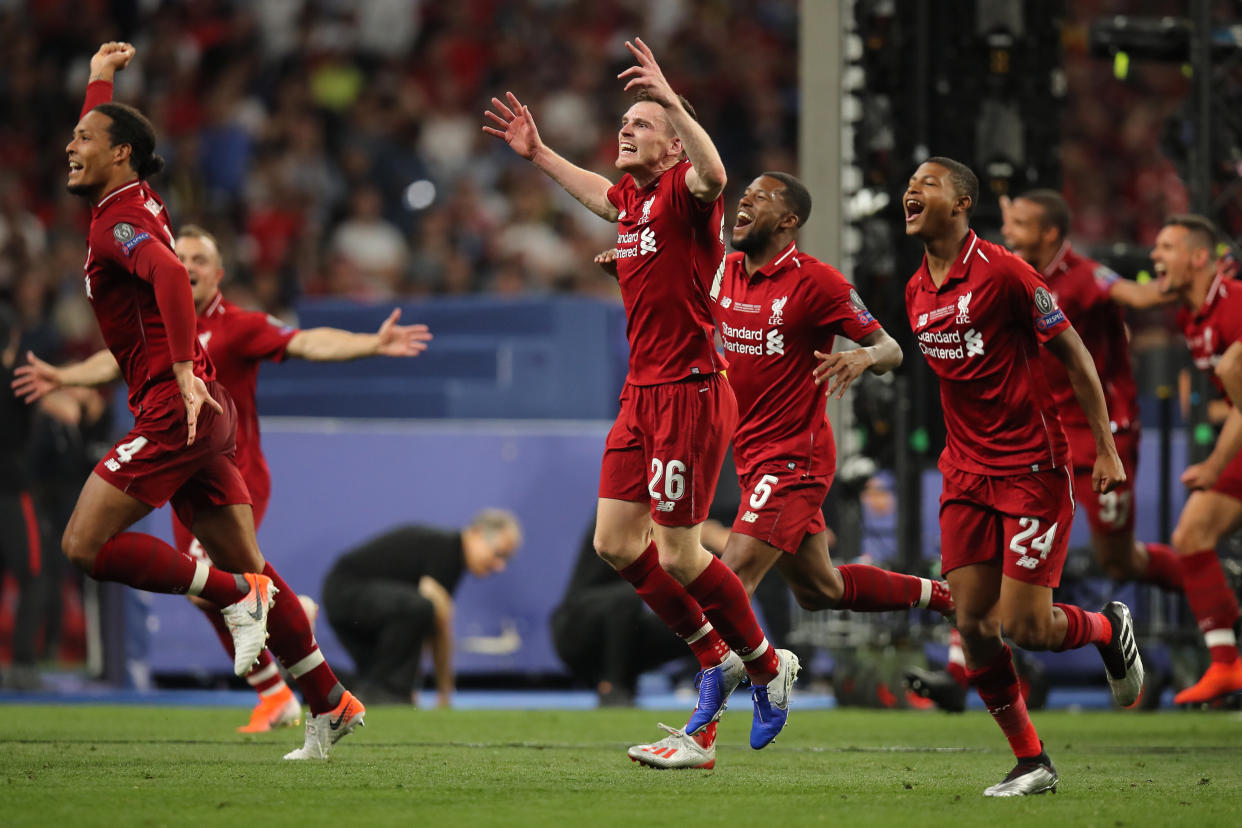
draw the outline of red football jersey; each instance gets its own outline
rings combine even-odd
[[[1111,425],[1114,432],[1138,425],[1137,391],[1131,364],[1129,343],[1122,309],[1110,299],[1110,288],[1120,277],[1112,270],[1076,253],[1066,241],[1043,275],[1056,301],[1078,333],[1092,357],[1104,391]],[[1041,361],[1065,430],[1091,431],[1085,413],[1077,401],[1064,366],[1052,353],[1042,350]]]
[[[107,194],[93,207],[85,272],[85,287],[107,345],[116,358],[129,389],[128,406],[136,415],[146,395],[162,384],[159,396],[179,393],[175,382],[167,332],[157,304],[152,278],[170,255],[172,265],[180,267],[172,253],[173,239],[163,203],[146,182],[137,179]],[[214,370],[197,341],[193,348],[194,373],[206,381],[214,380]],[[182,267],[180,273],[189,288],[188,279]],[[156,245],[166,250],[157,252]]]
[[[298,329],[286,326],[279,320],[260,312],[241,309],[218,294],[198,317],[198,341],[212,359],[218,379],[233,398],[237,411],[237,463],[247,483],[266,481],[270,476],[261,448],[255,397],[258,372],[264,360],[281,361],[290,340],[298,333]]]
[[[691,163],[684,161],[671,168],[646,187],[638,188],[629,173],[607,191],[608,200],[619,209],[616,261],[619,283],[626,312],[626,325],[629,348],[628,382],[637,385],[650,385],[681,380],[693,374],[715,373],[727,366],[715,349],[712,318],[707,293],[724,262],[723,196],[710,203],[701,202],[692,195],[684,182]]]
[[[832,474],[835,470],[835,444],[826,412],[824,389],[814,386],[815,350],[830,353],[836,335],[857,341],[880,328],[850,284],[837,270],[802,252],[792,242],[777,257],[748,277],[742,253],[729,254],[713,308],[730,365],[728,377],[738,399],[739,421],[734,436],[734,455],[739,474],[744,477],[762,463],[780,459],[795,463],[804,474]]]
[[[1065,465],[1068,459],[1067,441],[1037,355],[1040,345],[1071,326],[1038,274],[1026,263],[1002,247],[981,239],[971,230],[943,285],[934,286],[925,260],[905,287],[909,322],[927,362],[939,378],[947,439],[939,467],[986,475],[1005,475]]]
[[[1177,319],[1187,341],[1195,366],[1208,373],[1216,388],[1224,395],[1224,389],[1215,372],[1215,367],[1226,350],[1235,342],[1242,340],[1242,283],[1218,273],[1210,287],[1202,306],[1195,313],[1184,307],[1179,309]]]

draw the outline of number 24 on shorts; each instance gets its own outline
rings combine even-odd
[[[1021,517],[1019,521],[1020,530],[1010,540],[1008,549],[1020,555],[1017,565],[1029,569],[1035,569],[1041,561],[1045,560],[1053,547],[1059,523],[1055,523],[1045,532],[1040,534],[1040,520],[1032,517]],[[1031,555],[1032,550],[1039,553],[1038,557]]]

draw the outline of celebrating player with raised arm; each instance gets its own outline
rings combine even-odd
[[[692,647],[702,667],[699,701],[684,730],[693,733],[712,725],[724,708],[722,664],[736,652],[755,687],[751,745],[759,749],[770,742],[785,724],[789,691],[800,667],[793,653],[773,648],[762,633],[739,578],[700,544],[701,523],[706,519],[726,447],[737,420],[736,399],[721,371],[727,366],[715,350],[708,289],[724,261],[722,192],[727,178],[717,151],[683,99],[673,91],[645,43],[626,43],[637,64],[618,75],[640,96],[621,118],[616,165],[624,174],[618,185],[570,163],[542,143],[530,110],[509,92],[505,103],[495,97],[486,132],[504,140],[600,217],[618,223],[617,258],[619,284],[626,310],[629,347],[629,371],[618,417],[608,436],[602,463],[595,542],[598,554],[625,577],[660,618]]]
[[[1125,707],[1138,701],[1144,676],[1128,607],[1113,601],[1099,614],[1052,601],[1052,589],[1059,584],[1074,509],[1067,442],[1037,357],[1041,344],[1060,359],[1093,433],[1096,451],[1091,484],[1096,492],[1110,491],[1126,478],[1111,435],[1103,392],[1091,358],[1039,275],[1026,263],[1000,246],[981,240],[968,225],[978,194],[978,179],[964,164],[939,156],[926,161],[913,173],[903,199],[907,233],[924,241],[925,261],[907,284],[905,296],[910,325],[928,363],[939,379],[947,439],[938,465],[945,479],[940,508],[942,569],[952,589],[969,678],[1010,743],[1018,763],[1003,781],[984,790],[985,796],[1019,796],[1055,790],[1059,778],[1027,714],[1010,650],[1001,637],[1002,630],[1024,649],[1060,651],[1095,644],[1101,652],[1114,699]]]
[[[820,384],[839,396],[866,370],[881,375],[902,363],[901,347],[875,321],[843,274],[798,249],[796,235],[811,213],[811,196],[800,180],[784,172],[766,172],[750,183],[739,202],[730,255],[711,297],[724,349],[730,360],[729,379],[738,399],[739,420],[734,439],[734,455],[743,498],[722,556],[750,594],[775,564],[803,608],[814,610],[833,608],[860,611],[900,610],[921,605],[949,615],[953,608],[947,585],[860,564],[832,566],[822,508],[835,471],[836,449]],[[652,767],[714,767],[715,741],[674,731],[656,743],[631,747],[629,756]],[[739,662],[725,664],[724,693],[730,692],[746,677]],[[863,348],[832,354],[832,345],[837,335],[857,341]]]
[[[186,270],[173,252],[173,238],[164,205],[145,179],[162,168],[151,124],[133,107],[111,102],[112,78],[135,54],[130,44],[107,43],[91,59],[91,76],[82,113],[68,147],[68,190],[91,201],[92,214],[84,285],[105,339],[127,382],[134,427],[98,464],[84,486],[62,538],[63,551],[74,564],[97,580],[119,582],[148,591],[197,595],[222,607],[235,644],[235,672],[244,674],[258,656],[270,631],[269,645],[298,681],[311,709],[305,746],[286,755],[288,759],[325,758],[335,742],[362,723],[366,708],[340,684],[320,652],[298,597],[261,555],[255,536],[250,496],[234,459],[236,409],[195,336],[194,302]],[[124,530],[167,501],[200,540],[217,568],[186,556],[156,538]]]
[[[188,272],[197,318],[198,341],[214,363],[218,381],[227,389],[237,408],[236,460],[251,497],[255,527],[261,526],[270,497],[271,477],[261,447],[255,396],[259,368],[263,361],[296,358],[312,361],[344,361],[372,356],[413,357],[425,350],[432,336],[425,325],[399,326],[399,310],[394,310],[375,334],[362,334],[331,328],[295,329],[261,312],[245,310],[224,299],[219,287],[224,275],[221,252],[213,235],[190,224],[177,233],[176,253]],[[13,389],[29,403],[62,386],[95,386],[120,379],[120,368],[110,351],[105,348],[82,362],[62,367],[53,366],[28,353],[26,365],[17,368]],[[301,706],[285,683],[267,648],[244,677],[260,696],[247,724],[237,728],[242,732],[263,732],[279,726],[300,724]],[[173,533],[178,550],[206,562],[205,551],[174,512]],[[190,597],[211,622],[227,651],[232,642],[218,607],[200,598]]]
[[[1151,256],[1164,289],[1182,301],[1177,317],[1197,368],[1207,372],[1232,405],[1211,453],[1203,462],[1188,467],[1182,476],[1182,483],[1192,491],[1181,512],[1172,540],[1181,561],[1186,595],[1212,657],[1210,666],[1198,682],[1174,695],[1174,704],[1197,704],[1242,690],[1242,666],[1234,629],[1240,614],[1236,596],[1227,583],[1215,549],[1220,540],[1242,526],[1242,332],[1242,282],[1227,277],[1219,268],[1216,227],[1208,220],[1197,215],[1170,216],[1157,237]]]

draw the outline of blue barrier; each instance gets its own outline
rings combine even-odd
[[[617,411],[617,400],[626,372],[627,348],[624,333],[624,314],[620,303],[574,297],[507,300],[471,297],[401,305],[403,322],[429,324],[435,337],[429,349],[416,359],[374,359],[348,363],[312,364],[296,360],[264,366],[258,388],[258,408],[264,415],[387,418],[611,419]],[[375,330],[391,307],[321,299],[299,305],[301,327],[333,326],[358,331]]]

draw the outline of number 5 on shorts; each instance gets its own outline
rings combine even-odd
[[[749,500],[749,504],[752,509],[760,509],[766,504],[772,493],[772,485],[779,481],[778,476],[767,474],[769,475],[763,475],[755,486],[752,494]]]

